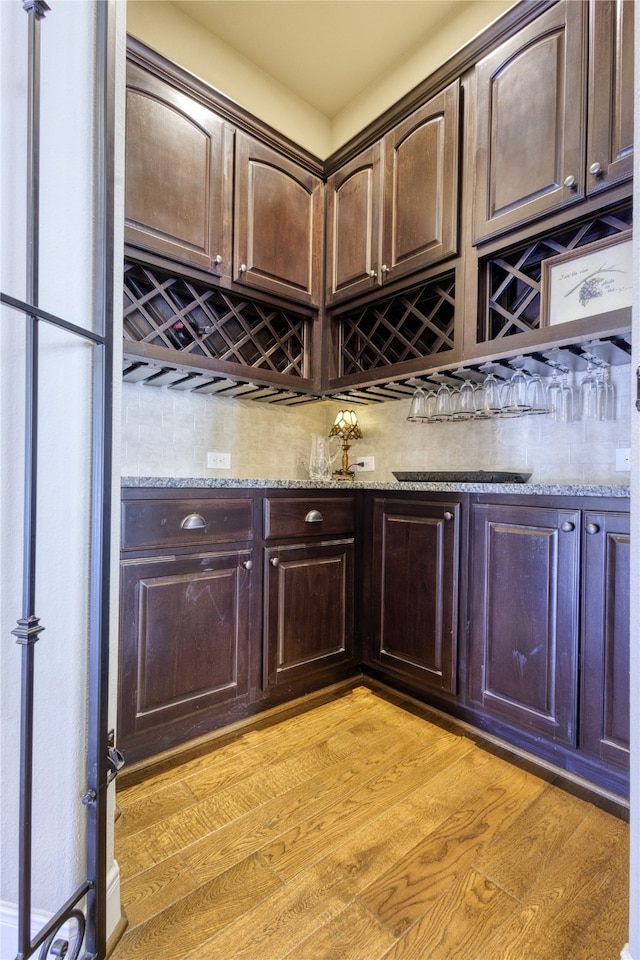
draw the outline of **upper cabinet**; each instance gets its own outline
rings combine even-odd
[[[588,139],[587,148],[588,193],[593,193],[611,186],[618,181],[631,178],[633,173],[634,75],[634,45],[633,0],[594,0],[591,5],[590,36]]]
[[[560,2],[487,55],[476,67],[477,99],[477,122],[475,164],[476,182],[474,220],[474,238],[480,240],[572,202],[585,191],[585,97],[586,93],[585,4]]]
[[[457,252],[459,117],[460,83],[455,81],[391,130],[380,141],[346,164],[328,179],[327,214],[327,301],[334,303],[368,291],[444,260]]]
[[[321,295],[322,235],[324,188],[322,180],[274,150],[242,132],[238,132],[236,150],[235,237],[234,278],[248,286],[311,304],[319,304]]]
[[[135,64],[127,63],[126,130],[125,239],[127,243],[153,253],[222,275],[231,274],[231,234],[233,129],[206,107]]]
[[[576,2],[560,2],[485,57],[476,67],[477,95],[477,133],[475,157],[476,179],[474,219],[474,240],[479,241],[588,197],[632,175],[633,127],[633,6],[630,0],[598,0],[590,5]]]
[[[209,109],[195,93],[192,97],[158,75],[130,61],[127,74],[125,242],[144,251],[211,273],[229,286],[234,282],[290,300],[316,306],[321,300],[324,181],[284,154],[252,137]]]

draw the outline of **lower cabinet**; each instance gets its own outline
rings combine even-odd
[[[611,498],[406,492],[382,497],[377,492],[269,490],[266,495],[244,491],[133,490],[123,492],[118,727],[118,745],[129,762],[145,758],[266,708],[357,674],[360,669],[479,728],[620,796],[628,793],[629,736],[630,548],[628,501]]]
[[[340,663],[352,660],[353,654],[354,539],[325,542],[283,545],[265,549],[265,671],[268,686],[290,683],[316,674]]]
[[[373,543],[371,605],[372,629],[371,656],[373,662],[415,681],[422,687],[448,693],[456,693],[459,558],[461,506],[458,502],[376,499],[373,505]]]
[[[470,696],[484,711],[518,727],[569,745],[576,745],[578,643],[579,639],[579,593],[580,511],[549,507],[494,504],[473,504],[471,515],[470,593]]]
[[[356,499],[351,491],[345,494],[321,492],[314,496],[310,491],[301,496],[267,496],[263,502],[264,570],[264,611],[263,630],[265,687],[268,695],[279,696],[290,690],[291,695],[338,680],[350,666],[353,670],[357,665],[354,656],[354,623]]]
[[[475,503],[471,505],[469,572],[469,704],[482,727],[612,792],[627,796],[629,763],[629,695],[630,545],[628,512],[580,507],[532,505],[528,503]]]
[[[584,569],[582,615],[583,619],[582,630],[581,710],[580,739],[581,747],[604,763],[627,774],[629,767],[629,694],[630,598],[630,522],[628,514],[588,511],[584,519]]]
[[[246,550],[178,557],[163,557],[123,561],[121,587],[122,622],[121,630],[119,699],[119,745],[128,760],[135,760],[206,732],[215,716],[247,694],[250,641],[250,612],[249,593],[253,562],[251,552]]]

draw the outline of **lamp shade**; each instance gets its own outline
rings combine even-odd
[[[354,411],[343,410],[339,412],[330,431],[329,436],[337,436],[342,439],[347,440],[358,439],[362,437],[362,433],[358,424],[356,415]]]

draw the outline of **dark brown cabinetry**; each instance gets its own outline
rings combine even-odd
[[[216,275],[231,275],[231,238],[233,138],[233,129],[205,106],[134,63],[127,63],[126,121],[125,242],[147,251],[210,271]]]
[[[470,593],[470,699],[482,705],[483,711],[515,726],[572,746],[576,744],[578,642],[579,638],[579,591],[580,511],[552,507],[497,504],[473,504],[471,510]]]
[[[581,716],[580,731],[581,747],[605,763],[626,773],[629,768],[629,717],[630,539],[629,514],[588,511],[584,517],[584,542],[582,624]]]
[[[133,247],[242,284],[290,300],[317,305],[321,298],[324,189],[323,180],[283,153],[240,130],[203,103],[197,94],[190,95],[151,70],[129,61],[127,76],[125,239]]]
[[[254,646],[252,610],[256,571],[251,545],[253,504],[248,498],[187,499],[164,497],[154,499],[136,498],[123,502],[123,552],[121,568],[121,611],[119,673],[119,744],[130,762],[204,733],[223,722],[228,722],[236,704],[246,702],[249,690],[251,652]]]
[[[587,193],[592,194],[613,186],[617,181],[631,179],[633,172],[634,80],[634,31],[633,26],[634,0],[592,0],[590,7],[589,106],[587,129],[588,134],[587,153]]]
[[[265,602],[264,640],[265,674],[268,688],[292,685],[315,676],[329,682],[328,671],[354,661],[354,558],[355,503],[353,497],[335,498],[287,498],[265,498],[264,505],[265,538],[270,544],[264,548]]]
[[[460,83],[455,81],[396,126],[379,142],[345,165],[327,180],[327,301],[336,302],[370,290],[439,262],[456,253],[457,236],[459,113]]]
[[[376,499],[373,505],[373,543],[371,603],[372,630],[371,659],[387,670],[409,678],[423,688],[452,694],[456,692],[459,563],[461,507],[459,502],[433,502],[417,500]]]
[[[322,267],[322,234],[324,199],[324,186],[322,180],[248,135],[238,132],[236,154],[235,231],[235,279],[251,287],[284,297],[316,305],[320,303]]]
[[[480,240],[535,219],[631,177],[633,130],[633,58],[632,3],[615,0],[596,0],[591,4],[561,1],[478,62],[477,71],[476,196],[474,214],[474,239]]]

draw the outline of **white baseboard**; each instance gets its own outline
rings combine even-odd
[[[0,960],[15,960],[18,950],[18,905],[10,902],[0,901]],[[31,923],[31,936],[33,939],[51,918],[52,914],[42,911],[32,910]],[[65,936],[68,932],[65,925],[61,930],[61,934]]]
[[[621,952],[621,960],[635,960],[631,953],[629,948],[629,944],[626,944]]]
[[[15,960],[18,949],[18,905],[10,902],[0,901],[0,960]],[[120,922],[121,915],[120,896],[120,871],[118,863],[114,861],[107,875],[107,939],[112,935]],[[31,924],[31,935],[33,939],[51,918],[52,914],[42,911],[32,910]],[[60,929],[60,936],[71,935],[64,924]]]

